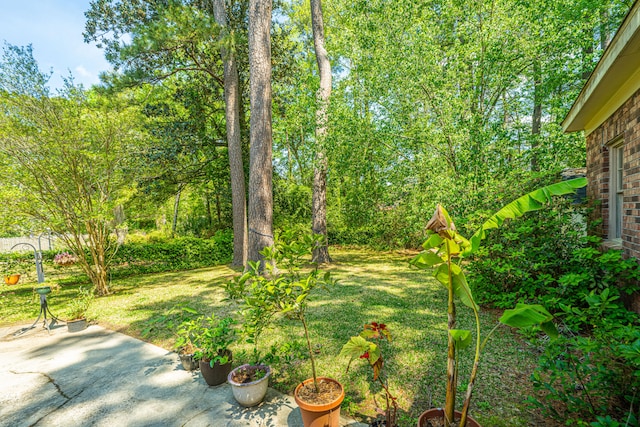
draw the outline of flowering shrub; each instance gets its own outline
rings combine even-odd
[[[68,252],[63,252],[55,255],[54,260],[53,260],[56,265],[61,266],[65,266],[72,265],[78,262],[78,257],[74,254],[72,254]]]

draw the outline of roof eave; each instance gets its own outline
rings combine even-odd
[[[606,50],[562,123],[563,130],[567,132],[584,131],[588,134],[597,128],[619,108],[630,97],[640,88],[640,31],[640,2],[636,1],[609,46]]]

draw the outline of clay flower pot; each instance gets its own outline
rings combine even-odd
[[[444,416],[444,409],[440,408],[434,408],[426,411],[421,414],[418,420],[417,427],[423,427],[440,426],[444,424],[440,423]],[[467,419],[467,427],[482,427],[479,423],[472,418],[468,416]],[[455,411],[455,419],[459,421],[461,414],[459,411]],[[430,420],[439,420],[434,423],[430,423]]]
[[[304,427],[339,427],[340,423],[340,406],[344,398],[344,388],[339,382],[333,379],[324,377],[317,377],[318,382],[322,381],[336,383],[340,388],[340,395],[333,401],[327,404],[318,405],[309,403],[299,398],[299,390],[305,385],[313,382],[313,378],[307,379],[296,387],[294,394],[294,398],[300,409],[303,421]]]

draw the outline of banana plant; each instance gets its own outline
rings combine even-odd
[[[434,269],[434,276],[448,290],[448,346],[447,381],[444,414],[445,427],[449,427],[454,420],[457,382],[457,370],[458,352],[474,343],[472,332],[468,330],[456,329],[456,302],[458,301],[472,310],[475,317],[475,345],[474,360],[461,413],[459,427],[466,427],[468,412],[476,378],[481,352],[493,332],[502,324],[516,328],[538,326],[553,339],[559,335],[552,320],[553,316],[541,305],[531,304],[517,304],[515,308],[504,312],[496,326],[482,339],[479,317],[479,308],[474,299],[460,262],[475,252],[490,229],[497,228],[509,219],[516,219],[529,212],[541,209],[549,205],[553,197],[574,193],[577,189],[585,186],[587,182],[586,178],[576,178],[547,186],[528,193],[505,206],[489,218],[471,238],[467,239],[458,233],[453,221],[444,207],[438,205],[433,216],[427,224],[427,239],[423,245],[424,251],[411,260],[411,264],[422,269]]]

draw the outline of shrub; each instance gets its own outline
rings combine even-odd
[[[164,241],[144,243],[131,242],[123,245],[119,248],[114,257],[112,267],[112,277],[167,271],[185,270],[223,264],[231,261],[233,236],[230,230],[217,232],[211,239],[203,239],[191,237],[178,238]]]
[[[561,304],[584,306],[584,296],[594,290],[600,290],[617,285],[630,294],[636,288],[635,283],[640,277],[640,269],[635,259],[623,260],[620,251],[611,250],[602,252],[597,248],[601,242],[600,238],[585,235],[584,224],[575,218],[584,214],[584,209],[576,209],[568,200],[553,209],[537,212],[519,223],[513,223],[492,233],[484,249],[480,250],[469,266],[469,280],[477,299],[483,304],[503,308],[510,307],[517,302],[538,302],[553,310],[561,310]]]
[[[581,425],[592,422],[591,426],[620,425],[637,426],[640,383],[640,318],[622,307],[616,288],[607,288],[600,292],[592,291],[584,298],[587,308],[581,309],[570,306],[564,306],[564,312],[560,314],[573,329],[567,328],[564,336],[547,346],[532,377],[534,389],[538,391],[537,397],[529,397],[530,404],[547,416],[563,422]],[[589,335],[577,334],[577,330],[590,330]],[[610,424],[602,424],[607,416],[612,420]]]
[[[626,310],[621,302],[621,293],[631,293],[637,290],[640,270],[636,259],[623,259],[621,250],[600,251],[601,238],[586,235],[581,221],[575,221],[579,214],[585,214],[584,209],[575,209],[568,200],[553,209],[538,212],[521,221],[492,232],[483,251],[469,264],[470,282],[477,299],[483,303],[502,308],[510,306],[517,302],[534,302],[542,304],[562,320],[562,337],[546,346],[532,378],[537,395],[529,400],[544,415],[572,425],[592,426],[637,425],[640,396],[640,337],[638,316]]]

